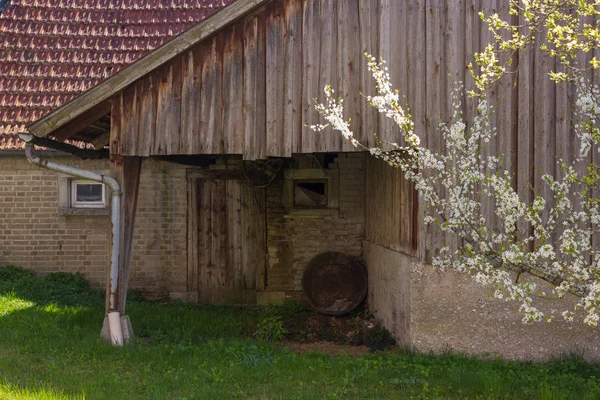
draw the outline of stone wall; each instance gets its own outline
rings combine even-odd
[[[439,351],[450,348],[458,351],[470,353],[494,353],[512,359],[543,360],[572,352],[580,353],[589,359],[600,359],[599,331],[584,325],[581,320],[569,323],[565,322],[560,314],[561,311],[572,307],[573,299],[567,299],[563,301],[541,300],[540,304],[547,315],[554,315],[554,319],[551,323],[543,322],[526,325],[521,322],[522,317],[518,310],[518,304],[491,298],[490,289],[474,282],[470,277],[452,271],[440,272],[429,266],[411,263],[411,332],[412,344],[420,349]],[[541,282],[537,282],[542,288],[549,286]]]
[[[399,252],[394,251],[368,241],[364,241],[364,256],[368,270],[368,295],[367,300],[369,309],[395,337],[400,345],[406,346],[411,344],[410,330],[411,314],[411,293],[410,266],[414,259]]]
[[[71,272],[82,272],[95,288],[104,287],[109,259],[109,215],[65,215],[59,212],[59,174],[33,165],[26,161],[22,154],[0,157],[0,253],[1,263],[21,266],[41,274],[58,271]],[[162,162],[148,160],[143,163],[132,259],[132,276],[131,287],[139,289],[151,296],[167,296],[171,293],[186,289],[186,191],[185,168]],[[108,161],[92,160],[84,161],[74,157],[52,157],[55,161],[99,172],[108,169]]]
[[[542,360],[575,352],[583,355],[589,359],[600,359],[600,344],[598,340],[598,331],[584,325],[581,321],[569,323],[563,321],[560,312],[573,304],[572,298],[564,301],[542,300],[543,308],[550,316],[553,309],[555,318],[552,323],[522,324],[517,304],[491,298],[490,289],[474,282],[470,277],[451,271],[439,272],[428,265],[418,264],[414,258],[369,242],[365,241],[365,257],[369,273],[369,307],[374,314],[397,339],[400,345],[412,346],[420,350],[440,352],[450,350],[472,354],[492,353],[509,359]]]
[[[299,297],[301,293],[301,280],[305,267],[312,258],[323,252],[334,251],[353,256],[361,256],[364,233],[365,186],[365,154],[350,153],[340,155],[327,168],[339,170],[339,214],[318,217],[308,216],[286,215],[282,200],[283,182],[276,182],[267,189],[267,209],[268,279],[267,291],[279,295],[270,297],[280,300],[286,297]]]

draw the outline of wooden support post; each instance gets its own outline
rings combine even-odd
[[[120,184],[122,192],[121,205],[121,226],[119,268],[118,291],[118,310],[122,316],[125,314],[125,308],[130,271],[130,267],[134,227],[137,204],[142,159],[141,157],[117,156],[113,155],[111,158],[111,168]]]

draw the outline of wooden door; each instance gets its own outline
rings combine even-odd
[[[190,188],[188,224],[188,291],[198,292],[198,301],[216,304],[235,303],[256,303],[256,291],[264,290],[266,274],[266,243],[265,190],[253,188],[247,181],[228,179],[204,179],[194,178],[189,181]]]

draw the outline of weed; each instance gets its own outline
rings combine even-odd
[[[307,312],[305,305],[301,302],[297,300],[291,300],[287,299],[278,308],[278,315],[285,319],[290,318],[302,313]]]
[[[240,365],[247,366],[257,367],[262,365],[273,366],[274,364],[274,358],[271,351],[267,350],[263,350],[259,349],[256,345],[253,345],[239,349],[232,347],[228,348],[227,351],[234,359],[236,363]]]
[[[28,280],[34,277],[33,271],[27,270],[17,266],[11,265],[0,266],[0,281],[5,282],[16,282],[22,279]]]
[[[258,325],[255,335],[258,339],[268,341],[279,341],[283,340],[285,336],[288,332],[284,327],[282,318],[278,316],[272,317],[264,317]]]
[[[129,289],[127,292],[127,302],[141,302],[145,301],[144,297],[140,289]]]
[[[76,291],[81,292],[85,292],[90,290],[89,283],[82,274],[78,272],[74,274],[63,272],[55,272],[43,276],[40,280],[46,287],[50,286],[59,287],[68,287]]]
[[[390,383],[394,386],[401,388],[405,388],[415,386],[421,386],[426,382],[424,379],[415,377],[413,376],[403,376],[405,377],[391,379]]]

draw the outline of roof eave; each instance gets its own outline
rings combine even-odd
[[[29,132],[39,137],[45,137],[64,125],[103,102],[144,76],[198,43],[271,1],[272,0],[239,0],[233,2],[166,43],[119,72],[42,118],[27,127]]]

